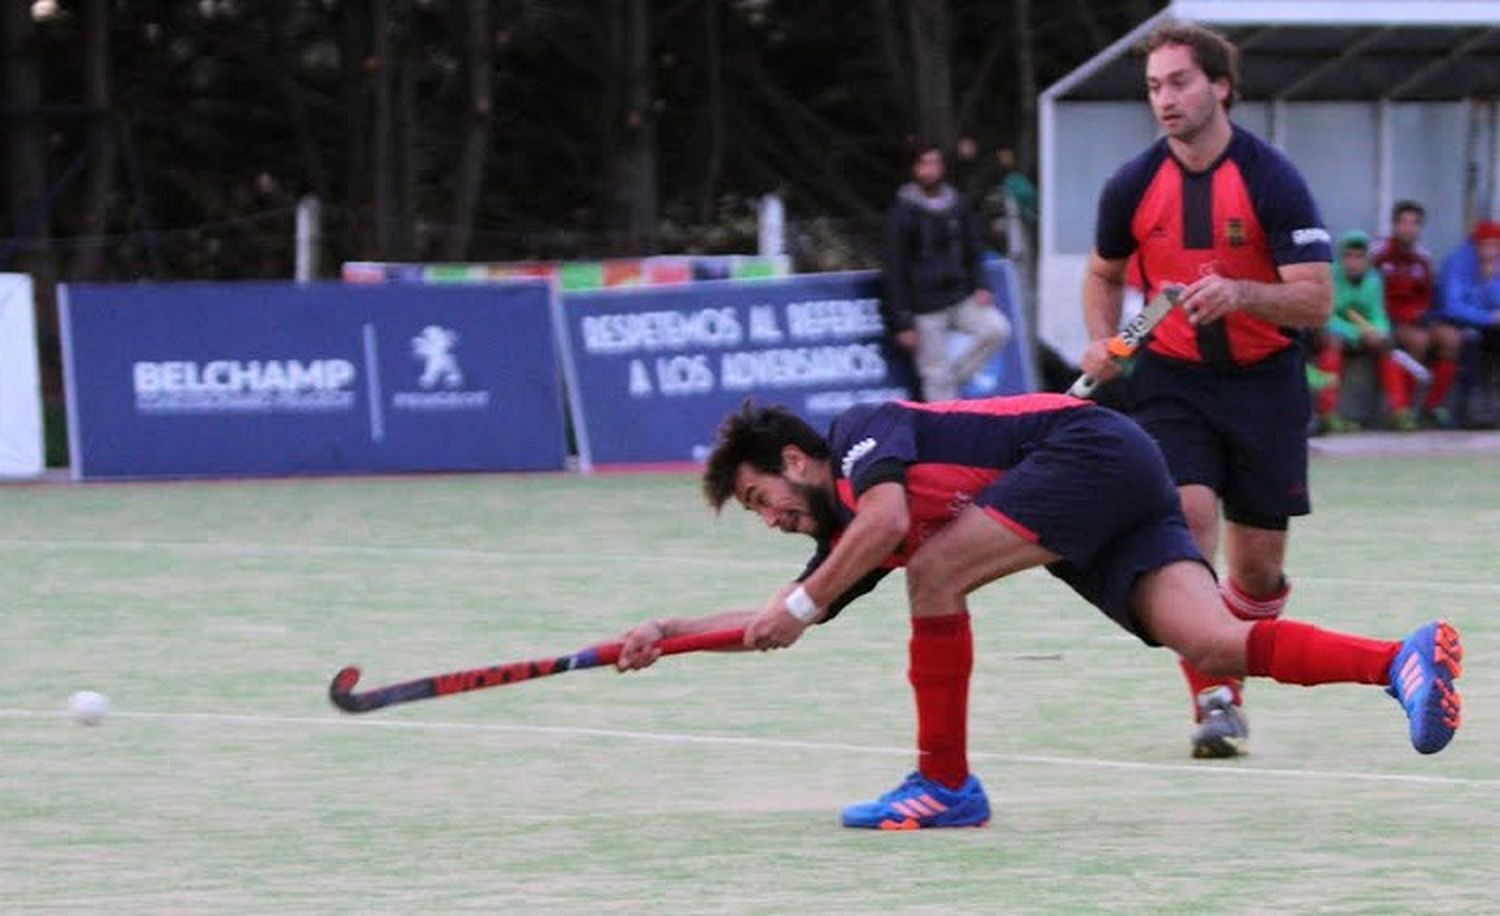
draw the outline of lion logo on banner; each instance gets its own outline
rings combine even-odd
[[[463,383],[463,375],[452,351],[459,339],[457,332],[434,325],[429,325],[417,336],[412,339],[413,352],[416,357],[426,361],[419,383],[423,389],[431,389],[440,383],[449,388],[460,388]]]

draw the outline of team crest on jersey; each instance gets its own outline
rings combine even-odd
[[[846,479],[850,478],[853,466],[860,459],[876,448],[878,442],[873,438],[865,438],[849,448],[842,459],[841,468],[843,475]]]
[[[1225,227],[1225,235],[1227,243],[1233,247],[1239,247],[1245,245],[1247,241],[1247,236],[1245,222],[1241,217],[1231,217],[1226,220]]]

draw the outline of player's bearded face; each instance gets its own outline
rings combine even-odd
[[[767,526],[789,534],[801,534],[818,538],[832,533],[838,524],[832,493],[827,487],[804,480],[797,473],[768,473],[752,469],[747,465],[741,470],[736,489],[737,497],[745,508],[759,516]]]
[[[1184,46],[1168,45],[1153,52],[1148,59],[1147,70],[1148,95],[1153,112],[1166,136],[1191,143],[1212,121],[1220,109],[1219,85],[1210,80],[1194,59],[1192,50]]]
[[[805,506],[806,517],[809,527],[804,527],[800,532],[816,537],[821,537],[832,533],[837,524],[837,520],[832,496],[826,488],[817,485],[793,482],[790,487],[801,499]]]

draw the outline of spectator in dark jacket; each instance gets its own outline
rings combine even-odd
[[[886,326],[899,344],[913,353],[925,400],[932,402],[955,399],[960,389],[1009,339],[1010,324],[996,306],[981,269],[981,247],[970,210],[955,189],[944,181],[944,158],[940,149],[930,145],[917,148],[912,165],[913,181],[901,187],[888,217],[886,274],[887,292],[883,310]],[[965,332],[971,340],[961,352],[951,356],[947,340],[950,328]]]

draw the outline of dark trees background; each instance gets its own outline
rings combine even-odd
[[[5,142],[0,145],[0,270],[30,270],[40,279],[216,279],[290,276],[294,205],[312,193],[323,202],[325,266],[349,259],[498,260],[754,250],[754,199],[773,188],[784,192],[805,267],[871,264],[878,256],[881,214],[906,172],[908,144],[920,137],[949,146],[965,136],[978,142],[980,160],[956,165],[960,181],[981,183],[994,148],[1011,145],[1028,167],[1033,160],[1035,94],[1160,6],[1153,0],[1035,3],[1030,0],[658,0],[8,0],[0,5]]]

